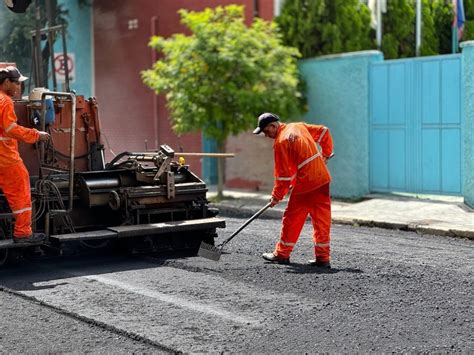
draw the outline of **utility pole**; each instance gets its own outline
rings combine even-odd
[[[41,53],[41,13],[39,0],[35,0],[35,35],[33,45],[34,51],[35,75],[35,87],[44,87],[43,78],[43,73]]]
[[[420,56],[421,38],[422,24],[421,26],[422,21],[421,0],[416,0],[416,57]]]
[[[376,18],[377,22],[376,33],[376,38],[377,46],[380,50],[382,43],[382,23],[381,4],[382,0],[377,0],[376,11]]]

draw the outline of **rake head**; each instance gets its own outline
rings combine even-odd
[[[202,241],[200,247],[198,251],[198,255],[205,258],[216,261],[219,261],[220,258],[222,253],[222,248],[217,247],[206,243]]]

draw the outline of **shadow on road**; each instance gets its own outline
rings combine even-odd
[[[54,288],[58,286],[67,284],[69,278],[106,274],[126,271],[160,267],[169,260],[181,259],[192,256],[189,252],[169,252],[165,253],[155,253],[135,255],[100,255],[76,256],[66,258],[62,257],[42,258],[34,260],[25,260],[12,265],[6,265],[0,269],[0,288],[6,288],[15,291],[29,291]],[[159,262],[150,262],[145,256],[150,256],[154,255],[160,257]]]
[[[286,266],[287,273],[298,274],[332,274],[340,272],[355,273],[363,273],[362,269],[352,268],[335,268],[333,267],[330,269],[319,268],[311,265],[305,264],[291,263]]]

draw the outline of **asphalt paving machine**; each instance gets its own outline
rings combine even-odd
[[[64,91],[57,91],[57,83],[54,70],[50,72],[53,90],[45,89],[44,70],[41,64],[46,41],[53,58],[53,39],[62,35],[64,58],[67,58],[65,28],[61,25],[32,31],[34,88],[29,90],[29,95],[15,98],[15,111],[20,125],[47,131],[51,134],[50,142],[32,145],[19,143],[20,154],[30,174],[34,232],[46,233],[46,241],[38,245],[13,243],[12,236],[14,219],[4,195],[0,192],[0,265],[4,264],[10,256],[28,252],[61,254],[75,246],[96,249],[121,247],[134,252],[165,250],[190,250],[197,253],[202,241],[213,245],[217,228],[225,228],[225,221],[217,216],[217,209],[210,208],[206,196],[207,188],[205,182],[196,175],[185,162],[186,153],[175,154],[174,150],[167,145],[161,145],[156,151],[136,152],[123,152],[105,164],[104,151],[97,99],[77,95],[69,89],[69,72],[66,60]],[[16,5],[27,4],[31,1],[17,1]]]
[[[185,249],[197,251],[202,241],[213,243],[216,236],[216,228],[225,228],[225,220],[216,217],[218,210],[209,207],[206,197],[207,188],[205,183],[185,165],[184,154],[177,156],[171,147],[163,144],[157,152],[122,152],[105,165],[104,160],[104,148],[101,137],[98,104],[95,98],[86,99],[71,92],[55,92],[44,89],[34,89],[29,97],[14,101],[19,124],[48,131],[51,135],[50,142],[33,145],[20,144],[20,153],[30,173],[33,210],[33,230],[47,234],[47,240],[39,246],[45,251],[61,253],[65,245],[75,242],[86,248],[104,248],[118,245],[133,251],[147,251]],[[13,217],[4,196],[0,194],[0,264],[5,262],[11,249],[25,248],[25,244],[16,244],[12,242]]]

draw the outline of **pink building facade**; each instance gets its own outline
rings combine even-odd
[[[186,30],[180,23],[180,18],[177,12],[182,8],[199,12],[207,7],[225,6],[231,4],[240,4],[245,6],[246,18],[249,24],[255,15],[268,20],[273,19],[276,1],[272,0],[128,0],[94,0],[93,5],[94,94],[99,99],[102,129],[106,137],[106,155],[108,159],[123,151],[135,151],[154,150],[162,144],[170,145],[175,151],[192,152],[202,152],[202,138],[200,133],[186,134],[179,137],[172,131],[164,97],[158,96],[141,81],[140,72],[151,67],[156,60],[158,53],[147,46],[151,36],[156,35],[167,37]],[[254,177],[250,176],[241,168],[237,166],[241,160],[238,155],[245,149],[239,146],[239,139],[232,138],[229,142],[228,151],[237,153],[237,158],[228,159],[227,179],[229,187],[259,188],[268,184],[261,182],[261,173]],[[202,174],[200,158],[189,158],[187,162],[197,174]],[[272,164],[271,155],[267,161]],[[256,139],[257,145],[263,141]],[[271,151],[271,146],[264,149]]]

